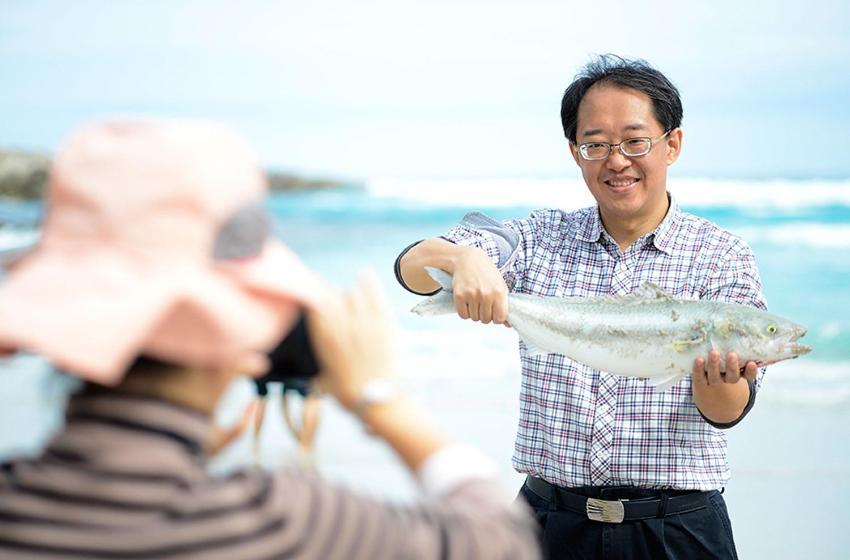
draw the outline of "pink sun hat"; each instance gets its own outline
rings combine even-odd
[[[42,234],[37,247],[14,263],[0,289],[0,347],[44,354],[55,365],[86,380],[106,385],[117,384],[136,357],[143,355],[178,365],[213,368],[227,366],[245,352],[270,350],[288,332],[301,312],[320,298],[326,284],[270,233],[269,221],[262,205],[267,191],[266,178],[251,147],[239,136],[220,124],[201,121],[139,119],[97,122],[78,129],[58,152],[51,173]]]

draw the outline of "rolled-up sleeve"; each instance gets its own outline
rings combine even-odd
[[[523,275],[525,255],[530,252],[529,248],[534,239],[534,229],[533,216],[525,220],[512,220],[500,222],[479,212],[466,214],[461,222],[450,230],[443,238],[459,245],[477,247],[486,253],[501,272],[509,288],[513,289]]]

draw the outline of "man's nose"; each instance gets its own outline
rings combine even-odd
[[[618,148],[614,148],[607,159],[606,164],[607,168],[614,171],[618,171],[631,166],[631,159],[622,154]]]

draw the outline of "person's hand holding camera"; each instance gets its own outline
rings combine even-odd
[[[393,336],[394,325],[387,305],[372,274],[362,277],[357,287],[345,294],[330,293],[318,306],[308,312],[307,327],[320,369],[318,381],[320,388],[334,396],[343,407],[355,413],[369,428],[371,432],[387,441],[411,469],[415,470],[433,453],[448,444],[447,440],[434,429],[415,404],[396,390],[389,392],[395,367]]]
[[[367,385],[377,379],[389,382],[393,376],[395,365],[393,337],[393,325],[387,305],[373,275],[364,275],[360,280],[357,287],[344,294],[332,292],[320,303],[318,308],[308,312],[308,329],[320,368],[319,383],[321,390],[334,396],[345,409],[352,410],[360,401]]]

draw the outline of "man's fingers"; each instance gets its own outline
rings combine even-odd
[[[757,377],[758,373],[758,367],[755,362],[751,361],[746,364],[743,375],[747,380],[751,381],[755,381]]]
[[[493,316],[493,307],[491,303],[486,302],[481,304],[480,311],[480,319],[482,323],[487,324],[491,323]]]
[[[708,384],[711,385],[716,385],[722,383],[723,381],[721,373],[720,360],[720,353],[716,351],[710,351],[708,359],[708,364],[706,368]]]
[[[740,360],[737,354],[733,352],[728,353],[725,357],[721,357],[720,353],[716,351],[711,351],[707,359],[697,358],[694,363],[693,374],[694,383],[703,383],[709,385],[716,385],[722,383],[736,384],[742,377],[751,381],[755,380],[758,374],[758,367],[753,361],[748,362],[744,368],[740,368]]]
[[[699,356],[694,362],[692,373],[692,379],[695,384],[702,385],[707,385],[708,383],[705,368],[705,359]]]
[[[494,323],[503,324],[507,324],[507,298],[499,298],[494,302],[493,308],[492,319]]]
[[[729,352],[726,357],[725,364],[724,383],[734,384],[738,382],[740,378],[740,371],[739,360],[737,354],[733,352]]]
[[[455,306],[459,316],[463,319],[470,319],[470,312],[468,302],[457,297],[455,299]]]
[[[723,375],[723,381],[728,384],[733,384],[737,383],[740,379],[740,369],[733,369],[729,368]]]

